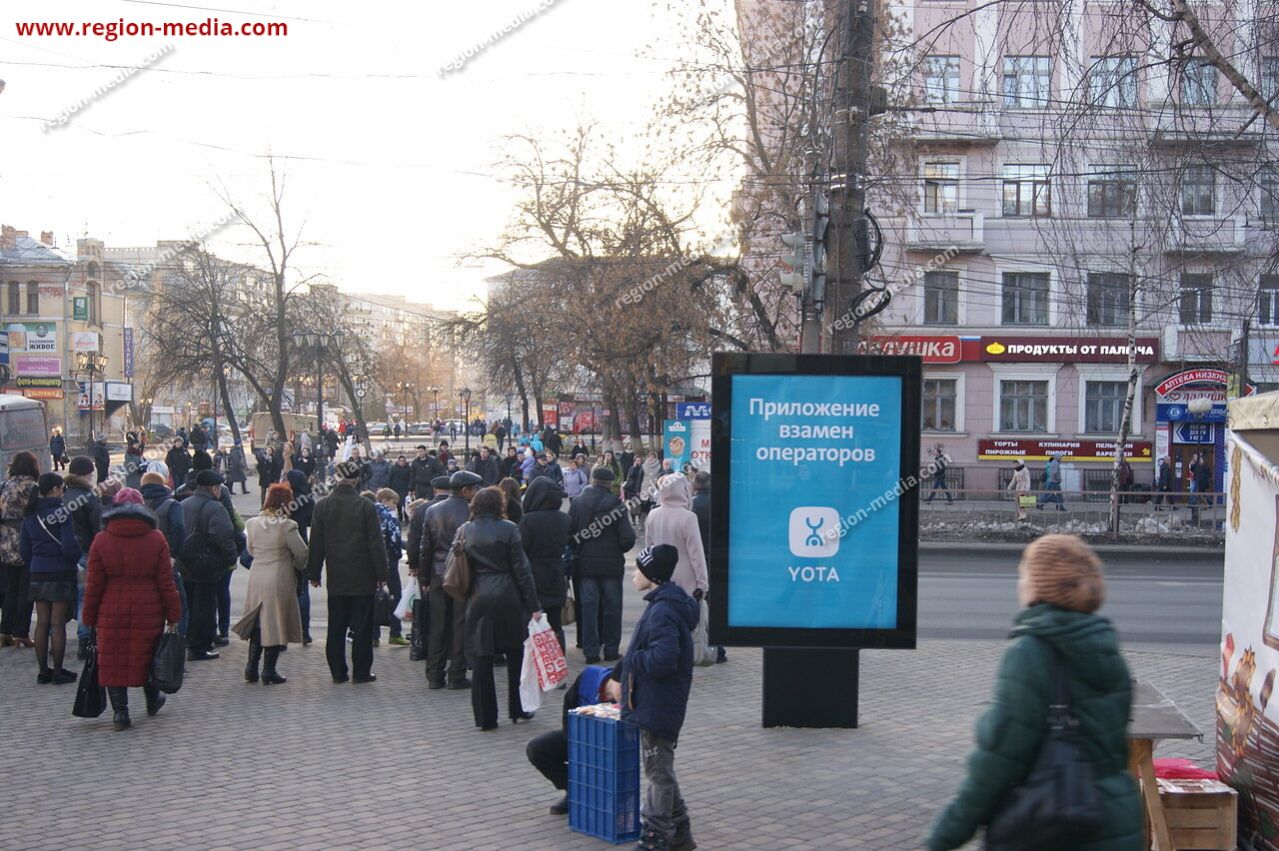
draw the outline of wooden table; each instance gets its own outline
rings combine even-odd
[[[1182,711],[1155,686],[1142,680],[1133,680],[1132,717],[1128,730],[1129,744],[1129,770],[1139,782],[1145,813],[1145,847],[1150,848],[1151,835],[1158,840],[1160,851],[1177,851],[1172,842],[1160,796],[1153,763],[1153,754],[1156,741],[1164,739],[1202,739],[1203,734],[1185,715]]]

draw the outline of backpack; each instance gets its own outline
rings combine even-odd
[[[200,529],[197,516],[196,529],[191,532],[181,546],[179,560],[193,582],[212,582],[220,580],[226,572],[226,567],[222,562],[222,555],[206,531]]]
[[[171,510],[178,505],[178,500],[172,497],[168,497],[152,508],[157,518],[157,528],[165,537],[170,546],[171,551],[175,549],[175,543],[180,548],[183,542],[174,542],[172,537],[171,518]],[[177,552],[170,553],[177,557]]]

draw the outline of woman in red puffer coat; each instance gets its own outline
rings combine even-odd
[[[127,687],[144,687],[148,716],[157,714],[166,697],[147,683],[155,649],[166,623],[175,628],[181,615],[180,600],[174,583],[169,548],[164,535],[156,529],[156,518],[144,507],[140,492],[126,487],[115,496],[115,508],[103,514],[104,528],[94,539],[90,552],[82,623],[97,630],[98,682],[107,689],[113,709],[115,730],[129,728]]]

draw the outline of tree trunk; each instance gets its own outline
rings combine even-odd
[[[1139,373],[1136,361],[1136,332],[1137,270],[1135,236],[1134,228],[1134,241],[1130,256],[1126,337],[1127,351],[1128,385],[1115,448],[1115,459],[1113,464],[1110,497],[1109,528],[1111,535],[1118,537],[1120,530],[1120,470],[1125,457]]]
[[[233,444],[242,442],[238,421],[231,399],[227,380],[223,371],[218,369],[216,375],[217,390],[219,394],[225,414],[229,424],[233,440]],[[216,434],[213,438],[216,442]]]

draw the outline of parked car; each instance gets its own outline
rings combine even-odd
[[[423,422],[409,424],[407,432],[410,435],[427,435],[432,433],[432,429],[431,424]]]

